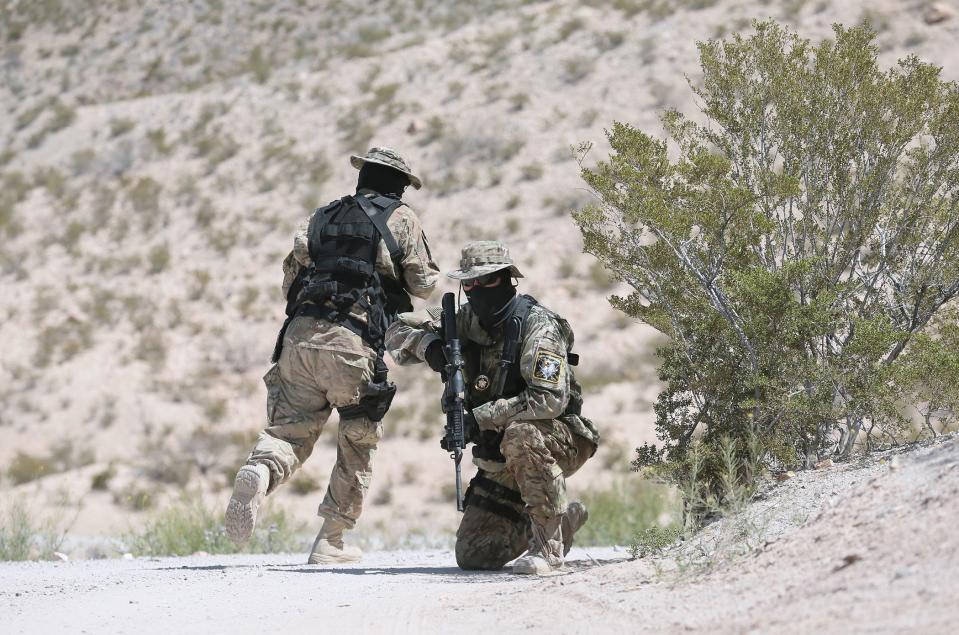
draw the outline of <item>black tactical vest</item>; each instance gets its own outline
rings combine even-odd
[[[516,306],[511,316],[507,320],[515,316],[519,317],[522,325],[520,332],[515,359],[511,360],[502,394],[493,395],[498,363],[502,358],[502,352],[495,359],[489,356],[494,350],[469,340],[463,344],[464,372],[466,383],[466,408],[471,409],[498,398],[509,398],[520,394],[527,386],[519,370],[519,356],[521,355],[523,338],[525,334],[525,321],[530,309],[537,302],[530,295],[520,295]],[[504,333],[503,349],[506,346]],[[487,360],[482,359],[486,352]]]
[[[287,299],[287,316],[305,314],[335,322],[357,333],[374,349],[382,350],[384,332],[398,313],[412,310],[412,303],[401,283],[390,278],[381,278],[375,268],[381,239],[385,242],[398,272],[402,276],[401,262],[403,254],[387,225],[388,217],[403,203],[397,198],[379,195],[369,199],[362,195],[344,197],[315,211],[309,223],[308,244],[311,266],[301,271],[291,287]],[[367,312],[366,325],[350,313],[356,306]]]
[[[517,396],[527,388],[527,384],[522,376],[520,368],[520,360],[526,333],[526,320],[533,306],[539,304],[531,295],[523,294],[518,297],[518,301],[511,316],[519,317],[522,325],[514,359],[511,360],[502,392],[494,395],[494,387],[496,382],[497,364],[502,358],[501,353],[496,359],[484,364],[482,359],[484,347],[472,340],[463,344],[464,372],[466,380],[466,408],[471,409],[488,402],[502,398],[507,399]],[[580,414],[582,407],[582,392],[574,374],[570,368],[570,397],[568,405],[563,414]],[[567,360],[570,366],[577,366],[579,358],[577,354],[567,352]]]

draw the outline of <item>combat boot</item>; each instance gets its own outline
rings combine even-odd
[[[532,519],[532,538],[529,551],[513,563],[512,570],[513,574],[526,574],[543,575],[560,570],[564,567],[564,547],[562,531],[562,516],[557,516],[541,524]]]
[[[563,555],[567,556],[572,546],[574,534],[585,524],[588,519],[588,511],[585,505],[577,501],[575,501],[569,504],[567,511],[563,514],[561,522],[563,543]]]
[[[235,545],[241,546],[249,541],[254,531],[258,509],[268,489],[270,481],[270,473],[268,468],[265,464],[244,465],[238,472],[235,478],[234,490],[225,513],[225,528],[228,536]]]
[[[343,523],[327,518],[324,523],[315,540],[307,564],[336,564],[358,562],[362,557],[363,551],[354,546],[346,546],[343,541],[343,533],[346,527]]]

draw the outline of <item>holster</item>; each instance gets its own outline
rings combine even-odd
[[[387,369],[381,355],[376,362],[373,380],[361,388],[361,397],[358,404],[336,408],[342,419],[365,417],[374,422],[381,421],[389,409],[396,393],[396,384],[387,380]]]

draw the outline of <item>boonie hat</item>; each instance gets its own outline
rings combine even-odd
[[[458,280],[463,280],[476,278],[505,269],[509,269],[512,276],[518,278],[525,277],[514,264],[508,249],[503,242],[494,240],[474,241],[467,244],[462,250],[459,269],[447,273],[447,277]]]
[[[413,173],[411,168],[407,162],[394,150],[386,147],[372,147],[364,156],[350,155],[350,163],[355,169],[360,169],[364,163],[374,163],[384,165],[394,169],[408,176],[411,184],[415,189],[419,189],[423,186],[421,179]]]

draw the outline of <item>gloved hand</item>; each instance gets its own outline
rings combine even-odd
[[[503,431],[485,430],[479,433],[477,441],[472,450],[473,457],[498,462],[505,462],[505,458],[500,449],[500,445],[503,437]]]
[[[470,411],[464,411],[463,423],[464,427],[464,436],[466,443],[477,442],[480,437],[480,431],[475,418]],[[440,441],[441,448],[447,451],[452,451],[452,447],[447,447],[447,438],[444,434]]]
[[[446,356],[443,347],[443,343],[439,340],[435,340],[427,347],[424,353],[425,360],[431,369],[438,373],[445,374],[445,369],[447,362]]]

